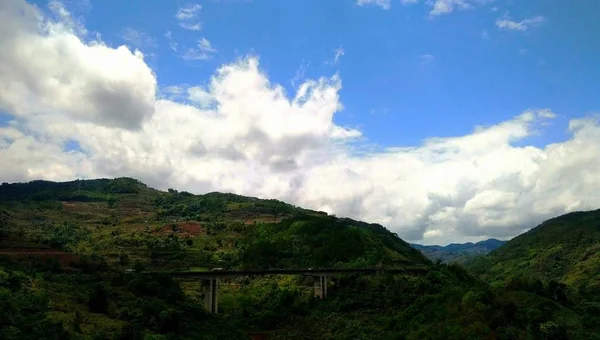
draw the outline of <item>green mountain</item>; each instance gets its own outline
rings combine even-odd
[[[502,286],[505,290],[534,292],[561,302],[584,316],[584,322],[587,327],[600,329],[600,319],[592,317],[600,315],[600,210],[584,212],[574,212],[548,220],[536,227],[516,237],[484,257],[474,259],[467,263],[468,267],[486,281],[495,286]],[[547,287],[546,291],[542,288]]]
[[[492,252],[484,258],[474,260],[470,267],[475,271],[491,282],[504,282],[515,276],[529,276],[538,278],[545,282],[552,280],[557,280],[580,290],[600,293],[600,210],[586,212],[575,212],[551,219],[509,241],[504,245]]]
[[[489,239],[481,241],[475,243],[471,242],[463,243],[453,243],[446,246],[411,244],[412,247],[422,252],[427,257],[432,260],[440,260],[444,262],[452,262],[463,263],[471,258],[485,255],[503,245],[507,241],[503,241],[495,239]]]
[[[547,293],[552,287],[542,286],[539,292],[509,291],[492,287],[457,265],[433,264],[419,252],[382,226],[334,216],[293,206],[283,202],[219,193],[195,195],[170,189],[166,192],[155,190],[134,179],[118,178],[57,183],[44,181],[0,185],[0,339],[245,339],[251,331],[267,332],[273,339],[592,339],[598,329],[566,300]],[[328,297],[323,300],[312,297],[312,278],[293,276],[242,277],[224,280],[219,287],[219,315],[211,315],[203,309],[201,282],[174,278],[166,272],[185,270],[209,270],[216,267],[236,269],[287,268],[424,268],[424,274],[336,275],[330,278]]]
[[[330,267],[357,267],[375,265],[399,266],[430,263],[419,252],[380,225],[329,216],[325,213],[303,209],[275,200],[263,200],[231,194],[214,193],[195,195],[170,189],[168,193],[154,190],[133,179],[122,178],[113,180],[105,179],[59,183],[36,181],[28,183],[4,184],[0,187],[0,215],[5,235],[26,235],[15,244],[13,239],[4,237],[0,244],[0,248],[19,248],[23,239],[56,250],[62,250],[81,255],[100,255],[114,263],[122,252],[147,266],[173,270],[217,267],[235,269]]]

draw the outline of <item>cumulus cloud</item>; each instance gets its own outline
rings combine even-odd
[[[537,16],[519,21],[521,22],[514,21],[507,15],[503,16],[503,17],[496,20],[496,26],[501,29],[513,31],[526,31],[532,27],[540,26],[545,20],[543,16]]]
[[[556,114],[549,110],[527,110],[506,121],[487,126],[480,126],[464,136],[426,139],[421,144],[357,153],[353,147],[362,137],[360,131],[334,123],[334,115],[344,108],[338,95],[343,83],[338,75],[305,80],[294,93],[287,93],[281,85],[271,82],[255,57],[246,57],[221,66],[201,85],[175,85],[163,87],[157,97],[154,91],[156,79],[140,57],[123,47],[109,47],[98,41],[85,42],[59,22],[48,22],[36,8],[17,1],[2,2],[0,24],[2,39],[0,78],[2,110],[14,117],[9,125],[0,128],[0,180],[5,181],[23,181],[35,179],[67,180],[78,178],[132,176],[158,188],[172,187],[198,193],[218,190],[268,198],[277,198],[302,206],[383,224],[407,240],[435,243],[513,236],[545,219],[562,213],[596,205],[600,197],[600,177],[595,170],[600,167],[600,123],[594,118],[573,119],[569,124],[570,139],[543,147],[521,146],[524,139],[538,132]],[[56,55],[76,66],[73,70],[60,68],[60,76],[42,66]],[[122,117],[137,100],[152,108],[130,118]],[[38,75],[12,73],[22,68],[22,63],[30,64]],[[91,54],[98,69],[93,72],[83,68]],[[126,72],[137,66],[149,80]],[[137,129],[126,129],[123,122],[136,121]],[[80,147],[70,151],[66,146],[69,141],[76,141]],[[15,94],[30,93],[29,100],[19,99]],[[123,70],[119,78],[110,74],[115,70]],[[86,93],[101,94],[102,102]],[[120,115],[105,112],[116,107]],[[111,91],[116,85],[121,97]],[[76,81],[60,82],[73,76]],[[60,67],[58,62],[51,61],[52,67]]]
[[[215,100],[214,96],[201,86],[195,86],[187,89],[188,98],[191,102],[196,104],[201,108],[207,108],[214,104]]]
[[[79,35],[85,35],[88,33],[83,23],[83,19],[79,18],[75,19],[72,14],[63,3],[55,0],[51,0],[48,4],[48,8],[52,14],[61,21],[62,24],[68,27],[74,31]],[[83,6],[87,6],[84,3]]]
[[[84,42],[65,17],[67,13],[61,11],[61,21],[54,22],[44,18],[36,7],[17,0],[8,0],[0,2],[0,84],[0,110],[12,113],[17,116],[28,116],[37,115],[43,112],[51,112],[82,121],[91,121],[102,125],[132,129],[139,128],[145,119],[153,114],[156,80],[150,68],[144,62],[143,54],[138,51],[131,52],[126,46],[111,48],[99,41]]]

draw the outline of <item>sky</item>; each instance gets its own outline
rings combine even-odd
[[[600,2],[548,0],[317,0],[93,1],[81,0],[49,1],[2,0],[0,4],[0,182],[129,176],[158,189],[174,188],[199,194],[214,191],[278,199],[300,206],[382,224],[407,241],[428,244],[474,241],[490,238],[509,239],[552,217],[571,211],[597,209],[600,198],[600,37]]]

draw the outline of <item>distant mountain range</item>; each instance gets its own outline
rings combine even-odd
[[[497,240],[493,238],[475,243],[470,242],[464,243],[453,243],[446,246],[432,245],[409,244],[414,248],[422,252],[424,255],[433,260],[441,259],[444,262],[462,262],[468,258],[475,256],[480,256],[485,255],[506,243],[506,241]]]

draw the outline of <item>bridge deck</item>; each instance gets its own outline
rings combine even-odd
[[[384,274],[400,274],[404,273],[411,274],[416,274],[429,272],[426,267],[413,267],[411,268],[391,268],[387,269],[381,268],[341,269],[343,268],[321,269],[275,269],[253,270],[224,270],[202,271],[183,271],[167,272],[166,274],[176,277],[227,277],[250,276],[275,275],[295,275],[318,276],[329,276],[337,274],[361,274],[365,275]]]

